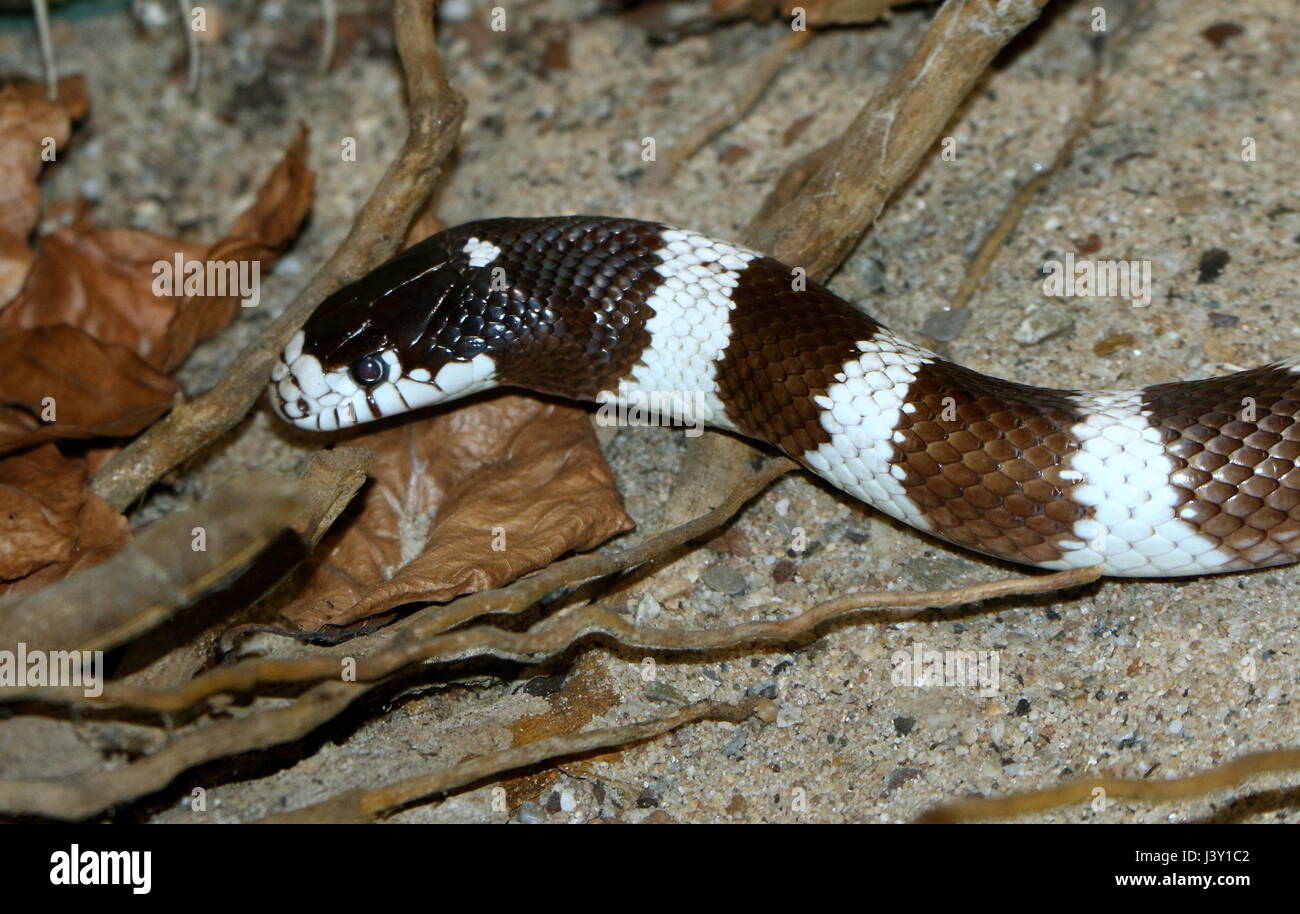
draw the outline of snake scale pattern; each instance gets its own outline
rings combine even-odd
[[[280,417],[302,428],[329,432],[506,385],[581,400],[610,402],[667,390],[696,393],[699,421],[768,443],[848,494],[919,530],[991,556],[1052,570],[1099,565],[1108,575],[1161,577],[1232,571],[1291,563],[1300,556],[1300,368],[1288,361],[1209,380],[1154,385],[1129,391],[1088,392],[1027,386],[976,373],[897,337],[863,311],[777,261],[723,241],[656,223],[604,216],[483,219],[436,234],[324,301],[286,348],[273,372],[269,398]]]

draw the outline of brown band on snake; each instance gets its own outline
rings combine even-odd
[[[729,420],[740,432],[772,443],[795,459],[831,439],[820,422],[821,411],[814,398],[825,393],[843,364],[859,352],[858,342],[872,340],[881,325],[814,282],[801,280],[791,268],[771,258],[756,258],[741,272],[732,297],[731,340],[717,367],[716,382]]]
[[[1276,365],[1200,381],[1154,385],[1143,390],[1143,407],[1160,430],[1177,467],[1171,481],[1180,493],[1179,508],[1203,535],[1217,540],[1221,549],[1237,554],[1240,567],[1259,567],[1294,561],[1300,554],[1300,423],[1300,374]]]
[[[1024,386],[986,376],[948,362],[935,360],[922,366],[909,392],[895,444],[898,462],[906,468],[905,489],[936,529],[953,542],[1010,560],[1033,563],[1057,562],[1062,556],[1059,540],[1075,538],[1072,526],[1089,512],[1067,496],[1072,484],[1059,477],[1067,454],[1076,447],[1068,429],[1080,420],[1071,392]]]

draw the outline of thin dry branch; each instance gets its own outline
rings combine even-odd
[[[491,779],[504,773],[549,761],[605,749],[625,747],[702,720],[717,720],[741,723],[753,714],[764,699],[751,699],[737,704],[704,702],[693,705],[667,717],[634,724],[549,737],[476,758],[455,766],[373,788],[347,791],[320,803],[261,819],[259,824],[336,823],[372,822],[386,814],[418,801]]]
[[[912,174],[961,103],[996,55],[1017,34],[1036,19],[1047,0],[1022,0],[994,4],[979,0],[948,0],[937,14],[911,59],[861,111],[837,142],[834,151],[789,204],[749,225],[748,242],[792,265],[803,266],[811,277],[824,278],[845,258],[897,188]]]
[[[44,651],[111,649],[141,636],[245,568],[295,517],[303,506],[295,481],[262,472],[224,486],[197,506],[171,514],[151,525],[105,562],[73,574],[30,595],[0,601],[0,644],[7,648],[22,642]],[[17,700],[23,696],[11,693],[4,697]]]
[[[465,109],[464,99],[448,84],[437,53],[433,30],[433,0],[398,0],[394,12],[394,26],[406,80],[410,123],[408,138],[359,214],[343,243],[266,333],[241,352],[220,382],[205,394],[180,405],[108,462],[93,478],[91,488],[119,510],[126,508],[167,472],[188,459],[232,428],[251,408],[264,389],[277,354],[325,296],[389,259],[396,251],[409,224],[428,197],[441,164],[455,144]]]
[[[722,503],[700,517],[651,537],[636,546],[611,554],[588,553],[564,560],[502,588],[470,594],[448,604],[429,607],[388,628],[303,657],[281,660],[247,660],[232,666],[216,668],[171,690],[155,690],[121,682],[109,682],[98,698],[87,700],[80,689],[64,687],[15,690],[5,698],[102,707],[129,707],[166,713],[180,712],[215,694],[247,691],[261,684],[308,681],[338,676],[340,657],[371,657],[372,670],[385,663],[375,657],[391,658],[390,672],[402,666],[403,652],[456,626],[487,615],[521,613],[558,588],[571,586],[637,567],[719,527],[756,494],[796,465],[785,459],[772,461],[736,486]]]
[[[51,780],[0,780],[0,809],[13,814],[27,814],[62,820],[82,820],[166,787],[178,774],[207,762],[291,742],[338,715],[352,702],[374,686],[368,683],[327,682],[316,686],[288,706],[211,724],[179,737],[154,754],[120,768],[98,772],[75,779]]]
[[[65,819],[82,819],[162,788],[180,772],[208,761],[283,743],[301,737],[334,716],[392,672],[420,660],[443,662],[481,655],[535,661],[556,654],[589,635],[604,634],[622,645],[647,650],[702,652],[758,643],[786,643],[812,634],[818,625],[864,609],[902,608],[923,609],[961,605],[999,597],[1042,593],[1082,585],[1098,578],[1097,569],[1078,569],[1030,578],[1014,578],[946,590],[915,592],[870,592],[833,599],[790,618],[771,622],[754,622],[713,630],[664,630],[633,626],[625,617],[599,605],[586,606],[547,619],[525,632],[511,632],[482,625],[392,647],[355,662],[356,682],[321,682],[287,707],[202,727],[175,740],[156,754],[118,769],[61,781],[0,781],[0,811]],[[276,671],[300,679],[340,673],[339,661],[330,657],[277,663]]]
[[[1124,799],[1155,803],[1199,797],[1214,791],[1235,787],[1248,778],[1261,773],[1300,771],[1300,749],[1291,748],[1250,753],[1199,774],[1160,780],[1097,778],[1077,781],[1055,787],[1003,797],[973,798],[932,808],[916,820],[920,823],[951,823],[981,819],[1002,819],[1077,803],[1108,802]]]

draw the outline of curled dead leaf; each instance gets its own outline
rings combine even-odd
[[[239,216],[225,238],[211,247],[204,256],[206,261],[257,263],[259,275],[270,268],[299,231],[313,203],[316,173],[306,166],[309,134],[305,125],[300,127],[281,159],[261,187],[253,204]],[[238,294],[210,295],[185,297],[175,309],[166,330],[162,354],[157,364],[169,373],[181,364],[194,346],[233,321],[241,308],[241,300]]]
[[[301,594],[283,613],[304,629],[347,624],[410,602],[447,601],[461,594],[499,586],[546,565],[569,551],[589,549],[632,526],[584,410],[508,394],[352,440],[375,451],[370,483],[322,545]]]
[[[0,305],[10,301],[22,286],[35,258],[28,245],[28,239],[38,219],[39,197],[36,181],[42,167],[69,138],[72,122],[83,117],[89,105],[82,76],[60,79],[58,97],[54,100],[47,99],[45,83],[18,81],[0,86]]]
[[[0,453],[59,438],[119,437],[136,434],[169,408],[177,388],[175,382],[123,347],[105,344],[80,330],[63,325],[25,329],[0,329]]]
[[[49,444],[0,461],[0,579],[7,581],[27,577],[21,590],[33,589],[56,580],[77,567],[86,567],[106,557],[131,537],[126,519],[86,489],[88,475],[84,460],[63,456],[55,445]]]
[[[85,212],[71,225],[61,227],[42,237],[40,254],[18,296],[0,312],[0,327],[16,328],[48,327],[63,324],[76,328],[105,343],[125,347],[155,367],[162,368],[160,351],[167,328],[175,313],[177,299],[153,294],[153,264],[160,261],[172,263],[178,255],[186,260],[202,260],[210,247],[141,231],[98,227]]]
[[[73,224],[56,229],[42,239],[40,253],[17,297],[0,312],[0,327],[29,328],[67,324],[107,343],[124,346],[166,374],[176,370],[196,344],[229,324],[241,310],[238,274],[214,265],[232,265],[250,279],[255,263],[258,281],[297,233],[314,199],[315,173],[306,167],[307,131],[302,127],[259,191],[253,204],[237,219],[227,237],[211,245],[140,231],[97,227],[84,211]],[[203,265],[203,273],[221,286],[185,294],[186,265]],[[173,280],[165,295],[159,292],[168,277]]]

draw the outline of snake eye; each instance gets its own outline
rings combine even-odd
[[[350,373],[354,381],[362,387],[370,388],[384,380],[387,374],[387,364],[376,354],[372,353],[362,357],[350,366]]]

